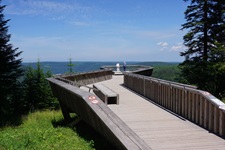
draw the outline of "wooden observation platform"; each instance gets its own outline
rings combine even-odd
[[[217,99],[209,93],[205,91],[198,90],[193,86],[176,83],[141,75],[145,74],[143,69],[140,74],[134,73],[124,73],[121,75],[113,75],[112,71],[107,70],[105,71],[99,71],[71,76],[58,76],[54,78],[49,78],[50,84],[55,95],[59,99],[64,118],[69,120],[71,112],[75,113],[82,119],[91,126],[119,149],[141,149],[145,150],[149,149],[158,150],[209,150],[213,149],[220,150],[225,150],[225,104]],[[99,90],[92,87],[94,83],[102,84],[119,95],[119,104],[106,104],[94,94],[94,90]],[[145,68],[147,73],[152,72]]]

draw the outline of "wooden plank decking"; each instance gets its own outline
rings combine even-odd
[[[182,150],[212,150],[225,150],[225,140],[194,124],[185,119],[182,118],[150,102],[146,99],[131,91],[122,85],[123,83],[123,76],[115,76],[110,80],[100,82],[119,94],[120,105],[107,105],[119,117],[140,137],[154,150],[173,150],[177,149]]]

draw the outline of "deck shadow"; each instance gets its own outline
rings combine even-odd
[[[54,120],[53,119],[52,124],[55,128],[60,127],[67,127],[71,128],[74,132],[75,133],[77,133],[80,137],[89,142],[93,141],[94,143],[93,149],[94,147],[97,150],[117,150],[117,148],[112,145],[102,136],[97,132],[89,125],[85,122],[86,121],[81,120],[76,124],[73,126],[71,126],[71,124],[67,122],[63,119],[61,120],[57,120],[59,121]],[[77,119],[79,117],[73,117],[71,122]]]

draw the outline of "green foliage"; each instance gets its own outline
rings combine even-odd
[[[210,72],[207,73],[209,73],[209,77],[208,77],[209,79],[206,86],[206,90],[208,91],[220,99],[224,99],[225,97],[225,83],[224,85],[225,81],[225,63],[224,61],[222,62],[210,62],[210,64],[208,65],[210,68]]]
[[[87,141],[81,137],[72,129],[68,127],[60,127],[54,128],[51,122],[54,121],[58,121],[62,120],[61,112],[57,111],[46,111],[44,112],[37,112],[29,114],[28,116],[22,125],[17,127],[8,127],[1,129],[0,140],[0,149],[18,150],[31,149],[41,149],[50,150],[55,149],[66,150],[70,149],[71,150],[75,150],[80,149],[85,150],[89,150],[93,149],[94,144],[93,140]]]
[[[208,91],[217,97],[222,98],[225,93],[225,85],[221,84],[225,82],[225,72],[224,70],[225,52],[225,1],[224,0],[184,0],[187,1],[191,1],[190,5],[185,12],[186,23],[182,25],[182,29],[188,29],[187,34],[183,37],[185,46],[188,47],[186,51],[180,54],[185,57],[185,61],[180,64],[179,67],[181,70],[181,76],[184,81],[190,84],[197,85],[199,89]]]
[[[103,150],[107,149],[108,150],[116,150],[116,148],[111,145],[101,136],[97,133],[89,126],[86,123],[82,122],[79,123],[73,127],[66,125],[62,115],[61,111],[43,111],[41,112],[39,111],[34,113],[30,113],[27,117],[23,119],[23,124],[17,127],[6,127],[0,129],[1,134],[0,135],[0,149],[2,150],[7,149],[11,150],[38,149],[53,150],[51,149],[70,150],[79,150],[77,149],[86,150],[90,150],[94,149]]]
[[[12,115],[20,113],[21,91],[21,85],[19,80],[23,73],[23,71],[21,65],[21,59],[18,58],[22,52],[20,50],[18,53],[18,48],[13,48],[12,44],[8,43],[10,42],[10,34],[8,34],[8,28],[7,24],[9,20],[5,20],[3,12],[5,7],[0,4],[0,119],[0,125],[5,124],[7,124],[9,120],[8,119],[13,116]]]
[[[186,59],[195,61],[196,60],[202,60],[207,61],[208,57],[207,51],[212,46],[206,42],[210,42],[211,38],[208,34],[210,30],[210,23],[208,19],[208,14],[210,11],[210,6],[211,0],[202,0],[198,1],[194,0],[190,0],[191,2],[190,6],[188,6],[186,11],[185,12],[185,18],[187,21],[186,23],[182,24],[182,29],[189,29],[187,33],[183,38],[184,42],[184,45],[188,47],[186,51],[181,53],[181,56],[185,56],[187,58]]]
[[[52,76],[50,71],[44,72],[44,71],[41,66],[39,60],[37,64],[37,69],[33,69],[32,67],[27,67],[23,83],[24,87],[24,105],[25,111],[30,111],[32,112],[36,110],[47,109],[51,108],[55,108],[59,106],[58,101],[54,97],[52,93],[51,89],[46,79],[47,78]]]
[[[71,73],[69,74],[74,73],[73,66],[74,68],[74,64],[72,62],[72,58],[69,58],[69,63],[67,64],[68,68],[68,73]]]
[[[178,79],[180,71],[178,67],[178,65],[163,65],[161,66],[154,66],[152,77],[153,75],[153,77],[162,79],[176,82],[177,80],[178,82]]]

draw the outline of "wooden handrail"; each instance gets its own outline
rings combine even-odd
[[[99,71],[95,71],[83,73],[74,74],[58,75],[54,76],[54,78],[61,79],[59,80],[64,81],[72,85],[79,86],[77,87],[84,86],[98,82],[110,79],[112,78],[113,72],[110,70],[97,70]]]
[[[151,150],[151,148],[132,130],[104,103],[96,95],[81,89],[75,86],[73,86],[65,82],[69,80],[64,80],[63,82],[58,79],[54,78],[46,78],[49,82],[54,95],[59,101],[63,115],[66,121],[71,121],[70,113],[75,113],[83,120],[92,127],[118,149],[124,149],[131,150],[129,149],[146,150]]]
[[[206,129],[214,133],[224,137],[225,135],[225,104],[215,97],[209,93],[205,91],[199,90],[194,86],[172,82],[155,78],[142,76],[143,75],[139,75],[128,73],[124,73],[124,84],[125,86],[142,95],[162,106],[185,118]]]

